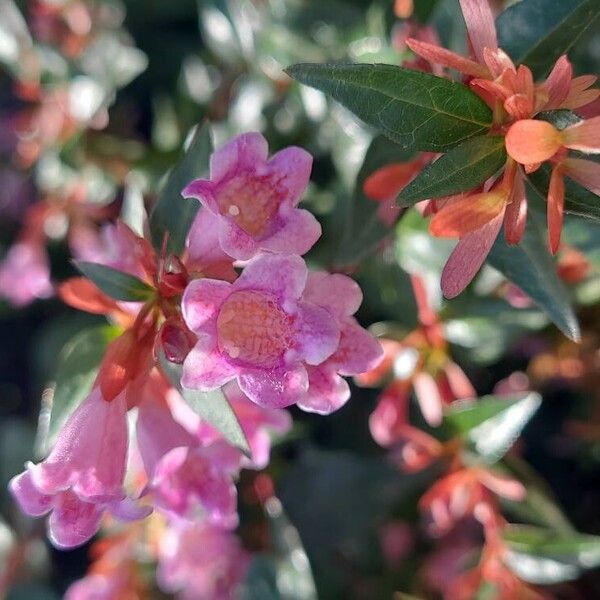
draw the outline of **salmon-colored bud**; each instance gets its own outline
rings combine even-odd
[[[403,163],[393,163],[385,166],[377,170],[368,177],[364,183],[363,190],[366,196],[373,200],[382,201],[394,198],[410,181],[417,171],[414,161]]]
[[[551,158],[563,145],[563,134],[550,123],[539,120],[523,119],[515,123],[509,128],[505,140],[507,152],[513,159],[522,164],[528,164],[542,162]]]
[[[394,7],[394,11],[396,16],[401,19],[406,19],[410,18],[413,13],[414,8],[414,4],[413,0],[395,0]]]
[[[431,220],[429,230],[432,235],[439,237],[461,237],[484,226],[500,213],[506,204],[508,193],[503,187],[499,187],[492,191],[460,197],[445,205]]]

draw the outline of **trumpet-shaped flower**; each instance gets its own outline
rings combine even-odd
[[[312,162],[312,158],[303,148],[289,147],[277,153],[268,160],[268,145],[260,133],[248,133],[239,136],[213,153],[210,163],[210,179],[198,179],[189,184],[181,193],[186,197],[197,198],[207,210],[217,216],[216,225],[221,248],[231,257],[246,261],[261,251],[290,254],[303,254],[308,251],[320,236],[321,228],[314,216],[308,211],[296,208],[309,180]]]
[[[340,331],[328,310],[302,299],[308,273],[304,261],[298,256],[271,255],[256,258],[247,265],[238,279],[233,283],[208,279],[194,280],[187,288],[182,299],[183,315],[189,329],[198,335],[198,342],[184,362],[182,385],[187,388],[211,391],[236,378],[241,389],[253,401],[263,406],[282,407],[296,403],[304,397],[308,389],[307,365],[318,365],[330,357],[339,345]]]

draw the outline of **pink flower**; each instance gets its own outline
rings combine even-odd
[[[181,194],[199,199],[206,209],[218,217],[216,225],[221,248],[231,257],[246,261],[261,251],[291,254],[303,254],[308,251],[320,236],[321,228],[314,216],[305,210],[295,208],[308,183],[312,164],[312,157],[300,147],[290,147],[280,151],[269,160],[267,142],[260,133],[246,133],[230,141],[212,155],[210,163],[210,180],[198,179],[189,184]]]
[[[309,385],[307,392],[298,405],[302,410],[323,414],[329,414],[344,405],[351,395],[348,384],[340,375],[349,376],[358,375],[375,368],[383,358],[383,350],[380,344],[373,336],[360,326],[353,316],[362,302],[362,293],[357,283],[345,275],[322,272],[308,274],[307,283],[302,298],[306,301],[326,309],[340,329],[340,338],[338,346],[332,355],[321,364],[307,366]]]
[[[185,290],[182,301],[183,315],[188,327],[199,336],[198,342],[184,362],[182,384],[186,388],[211,391],[236,378],[243,392],[253,401],[260,405],[270,407],[283,407],[296,403],[304,398],[309,386],[307,365],[318,365],[331,356],[338,346],[340,338],[339,327],[328,310],[302,299],[308,273],[304,261],[298,256],[270,256],[258,257],[251,261],[233,284],[218,280],[202,279],[191,282]]]
[[[98,529],[103,512],[108,508],[117,516],[127,519],[144,515],[129,505],[123,489],[127,448],[127,428],[125,394],[121,394],[108,403],[104,398],[99,387],[95,387],[89,396],[75,411],[64,426],[50,455],[39,464],[28,463],[26,471],[10,480],[10,489],[24,512],[32,516],[41,516],[51,511],[49,526],[49,536],[54,545],[65,548],[80,545],[92,537]]]
[[[242,457],[241,465],[245,468],[261,470],[268,465],[270,454],[272,433],[284,434],[292,427],[292,417],[286,410],[259,406],[248,399],[234,382],[225,385],[224,391],[231,406],[239,421],[248,441],[251,452],[251,458]],[[199,436],[203,443],[218,439],[222,436],[211,425],[203,421],[199,428]]]
[[[238,519],[236,509],[237,496],[233,478],[239,469],[240,453],[221,439],[201,447],[197,438],[175,421],[166,402],[150,395],[139,406],[136,432],[139,449],[149,481],[146,492],[151,494],[154,505],[173,515],[184,518],[192,518],[199,512],[204,511],[212,523],[225,527],[236,527]]]
[[[22,307],[37,299],[46,298],[52,295],[53,287],[50,278],[50,268],[47,255],[42,243],[34,241],[24,240],[14,244],[0,265],[0,296],[6,299],[15,306]]]
[[[179,522],[171,524],[161,541],[157,574],[157,580],[160,587],[164,592],[175,593],[183,600],[231,600],[237,587],[245,577],[250,561],[249,555],[241,546],[238,539],[233,533],[215,527],[203,522],[188,523]]]

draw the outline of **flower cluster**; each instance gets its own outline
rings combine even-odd
[[[420,59],[406,66],[444,75],[447,68],[463,74],[463,81],[493,110],[493,124],[489,134],[503,136],[507,155],[506,163],[501,170],[475,189],[450,196],[428,200],[423,207],[424,214],[431,215],[430,231],[433,236],[455,238],[459,240],[443,271],[441,284],[445,297],[453,298],[463,291],[481,267],[502,227],[508,244],[518,244],[524,235],[527,217],[526,176],[538,170],[547,162],[551,168],[547,197],[547,215],[549,247],[554,255],[559,249],[565,201],[565,176],[569,177],[597,195],[600,191],[600,168],[596,162],[570,155],[569,149],[586,154],[600,154],[600,117],[596,115],[600,90],[591,88],[597,78],[590,75],[574,77],[571,64],[564,54],[558,59],[545,81],[536,83],[529,68],[522,64],[517,67],[498,44],[492,11],[488,3],[475,0],[460,0],[461,7],[466,23],[472,55],[464,57],[439,46],[429,28],[416,29],[416,37],[402,36],[401,44],[407,46]],[[365,183],[365,193],[376,201],[386,200],[388,205],[433,157],[423,153],[410,163],[395,163],[376,171]],[[545,111],[572,110],[576,122],[560,129],[556,124],[543,120]]]
[[[242,468],[262,469],[269,461],[270,432],[284,433],[291,425],[290,416],[280,408],[294,404],[307,411],[328,414],[344,405],[351,393],[343,376],[356,375],[376,367],[383,353],[379,344],[353,317],[363,298],[357,284],[344,275],[309,271],[298,253],[307,251],[321,234],[315,217],[296,206],[308,182],[312,158],[300,148],[286,148],[267,161],[267,143],[259,133],[247,133],[231,141],[212,154],[210,179],[191,182],[182,194],[199,198],[203,205],[190,230],[183,255],[158,255],[147,240],[137,236],[122,222],[107,226],[89,248],[95,248],[95,262],[132,277],[150,291],[145,302],[123,302],[108,297],[89,279],[80,276],[64,282],[58,291],[65,302],[85,311],[107,315],[123,332],[107,346],[91,392],[63,426],[48,457],[38,464],[28,464],[26,470],[11,481],[10,488],[23,510],[34,517],[48,514],[49,537],[56,547],[67,548],[83,544],[97,532],[105,513],[127,522],[145,517],[154,510],[167,519],[169,529],[160,552],[159,581],[166,591],[186,590],[183,597],[206,598],[228,597],[228,588],[242,577],[247,560],[232,531],[238,525],[236,481]],[[221,388],[247,439],[251,455],[245,456],[209,423],[199,418],[181,396],[191,391],[212,392]],[[114,563],[107,558],[90,577],[100,579],[106,562],[124,572],[109,583],[132,582],[126,563]],[[180,382],[169,380],[164,362],[182,370]],[[81,582],[72,588],[70,598],[80,598],[87,583]],[[135,436],[129,440],[128,418],[135,416]],[[134,466],[127,472],[128,459]]]

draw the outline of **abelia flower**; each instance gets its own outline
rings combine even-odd
[[[182,192],[183,196],[197,198],[205,208],[216,216],[216,226],[221,247],[228,255],[236,259],[247,260],[262,251],[301,255],[308,251],[320,236],[321,228],[314,216],[308,211],[296,207],[308,183],[313,159],[303,148],[289,147],[277,153],[268,160],[268,148],[266,139],[259,133],[246,133],[235,138],[213,153],[210,162],[210,179],[199,179],[192,182]]]
[[[205,522],[186,523],[177,521],[171,523],[161,540],[157,573],[157,582],[163,591],[177,594],[181,600],[229,600],[235,596],[235,591],[244,579],[250,563],[250,556],[242,547],[237,537],[231,532],[212,526]]]
[[[352,315],[357,311],[362,301],[362,293],[357,283],[345,275],[322,272],[309,273],[302,300],[326,309],[339,328],[340,332],[339,344],[331,356],[318,365],[307,365],[308,379],[309,383],[307,392],[297,404],[303,410],[320,414],[329,414],[344,405],[350,397],[350,388],[342,376],[358,375],[376,367],[383,357],[383,352],[380,344],[373,336],[360,326]]]
[[[9,487],[23,511],[32,516],[40,516],[51,512],[48,525],[50,540],[58,547],[64,548],[80,545],[92,537],[98,529],[104,511],[109,510],[117,516],[137,518],[146,514],[142,509],[136,510],[125,497],[123,485],[127,453],[127,430],[125,394],[123,392],[108,402],[103,396],[100,387],[96,386],[86,400],[76,409],[60,432],[55,445],[49,456],[39,464],[28,463],[26,471],[11,480]]]
[[[151,495],[153,504],[170,515],[190,519],[204,512],[210,522],[223,527],[235,527],[237,523],[236,501],[237,497],[233,477],[240,469],[240,453],[221,439],[212,441],[201,447],[199,439],[174,420],[164,394],[168,389],[165,383],[155,379],[147,389],[147,396],[139,405],[136,433],[138,446],[148,479],[145,493]]]
[[[188,285],[182,299],[183,316],[189,329],[198,335],[198,342],[184,362],[182,384],[186,388],[211,391],[236,378],[242,391],[253,401],[260,405],[274,408],[287,406],[301,401],[307,392],[309,383],[307,366],[320,364],[333,354],[339,344],[340,330],[328,310],[302,299],[308,273],[305,263],[299,256],[266,255],[250,261],[240,276],[234,283],[208,279],[195,280]]]

